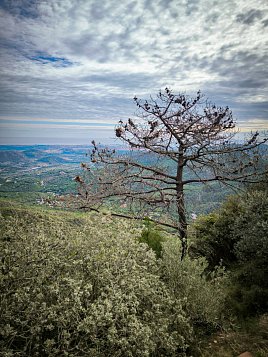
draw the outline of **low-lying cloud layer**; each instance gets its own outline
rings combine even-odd
[[[224,1],[210,0],[110,0],[1,0],[0,5],[1,56],[0,123],[2,137],[23,136],[22,130],[27,130],[27,137],[34,135],[43,128],[49,137],[49,124],[54,136],[58,129],[58,137],[71,130],[78,138],[90,128],[89,137],[103,130],[103,136],[111,136],[111,127],[120,119],[125,119],[134,114],[133,96],[146,97],[167,86],[179,92],[193,93],[200,89],[216,104],[227,105],[232,108],[243,131],[268,128],[267,114],[268,70],[267,49],[268,9],[265,0],[228,0]],[[79,120],[72,126],[67,124],[68,120]],[[93,124],[106,123],[105,129]]]

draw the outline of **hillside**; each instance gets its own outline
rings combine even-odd
[[[155,228],[145,228],[144,224],[115,219],[106,214],[69,212],[39,207],[28,207],[6,200],[0,200],[0,227],[1,231],[0,248],[1,265],[0,284],[0,336],[0,356],[56,356],[63,353],[72,356],[118,356],[123,357],[127,354],[134,357],[157,356],[230,357],[235,356],[247,350],[252,352],[254,356],[265,357],[268,350],[266,344],[268,332],[267,315],[241,323],[224,310],[224,300],[228,294],[228,276],[219,271],[209,281],[204,277],[205,261],[188,259],[180,263],[180,245],[178,239],[160,231],[163,251],[159,260],[146,243],[139,243],[142,231],[149,232],[152,237],[156,234]]]

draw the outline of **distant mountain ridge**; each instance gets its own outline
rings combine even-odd
[[[7,150],[8,151],[0,151],[0,163],[8,163],[6,162],[14,163],[18,163],[22,161],[27,162],[25,161],[29,162],[30,161],[25,155],[23,152],[19,152]]]
[[[0,145],[0,165],[10,164],[21,165],[25,164],[46,165],[52,165],[77,164],[86,161],[86,155],[92,147],[91,145],[22,145]],[[125,154],[129,152],[129,149],[118,146],[111,146],[109,147],[117,149],[120,154]],[[260,149],[261,153],[267,155],[268,151],[268,145],[261,145]],[[144,155],[147,157],[146,162],[153,155],[148,153]]]
[[[14,146],[0,145],[0,164],[12,164],[31,164],[29,163],[53,165],[79,163],[84,160],[86,154],[89,148],[85,146],[54,146],[49,145],[19,146]]]

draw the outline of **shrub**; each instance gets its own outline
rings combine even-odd
[[[237,242],[235,245],[235,253],[239,261],[245,262],[253,258],[268,262],[268,191],[254,191],[247,194],[241,204],[240,214],[236,218],[233,229]]]
[[[175,299],[160,279],[159,270],[155,256],[144,244],[139,244],[133,237],[138,235],[129,225],[114,222],[107,215],[103,218],[96,216],[76,227],[66,224],[67,220],[58,220],[40,215],[31,216],[25,215],[1,218],[2,230],[0,245],[1,264],[0,271],[0,348],[3,356],[92,356],[96,357],[113,356],[177,356],[183,353],[190,339],[191,329],[183,311],[181,301]]]
[[[139,242],[142,243],[146,243],[155,253],[157,258],[160,258],[162,254],[162,244],[165,240],[166,238],[163,233],[156,228],[154,226],[151,222],[147,221],[149,222],[145,222],[145,226],[141,234],[138,238]]]
[[[249,190],[241,196],[234,196],[228,199],[221,209],[217,212],[200,218],[195,224],[196,238],[191,249],[192,256],[204,256],[209,261],[209,269],[211,270],[221,261],[230,270],[231,274],[232,286],[229,293],[229,306],[236,314],[244,316],[258,314],[268,311],[268,285],[267,280],[268,270],[267,266],[268,256],[268,193],[267,186],[263,186],[259,185],[254,189]]]
[[[209,264],[210,270],[213,270],[215,266],[222,264],[227,267],[237,260],[234,251],[234,246],[238,239],[233,233],[233,226],[240,209],[240,199],[235,196],[231,196],[217,212],[213,212],[206,216],[202,216],[194,223],[195,238],[193,244],[190,249],[190,254],[194,256],[205,257]]]
[[[231,279],[232,283],[230,286],[230,291],[228,295],[228,307],[237,315],[244,318],[268,312],[268,293],[267,274],[268,276],[267,262],[260,264],[260,262],[253,261],[245,264],[241,264],[232,271]]]
[[[231,292],[231,302],[235,307],[235,311],[242,316],[252,315],[267,312],[268,310],[268,280],[267,282],[268,270],[267,262],[268,260],[268,190],[252,191],[247,194],[241,203],[241,213],[237,217],[233,229],[237,242],[235,245],[235,252],[238,262],[233,272],[233,288]]]
[[[184,260],[180,261],[181,250],[180,243],[178,239],[173,238],[163,244],[163,248],[162,271],[164,280],[175,297],[182,302],[184,310],[191,321],[192,325],[196,327],[201,326],[204,331],[206,327],[210,330],[218,327],[221,322],[221,316],[224,306],[226,294],[226,287],[227,279],[226,275],[222,269],[216,270],[208,276],[205,272],[208,264],[204,258],[192,259],[187,256]]]

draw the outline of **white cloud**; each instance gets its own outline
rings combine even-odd
[[[113,127],[107,125],[102,126],[96,125],[90,125],[76,124],[70,125],[58,124],[50,123],[46,124],[40,123],[35,123],[0,123],[0,128],[4,130],[7,129],[13,130],[24,129],[38,130],[49,129],[55,129],[59,130],[63,129],[66,130],[70,130],[72,131],[77,129],[80,130],[107,130],[112,131]]]
[[[47,0],[30,3],[25,0],[13,2],[5,0],[2,5],[0,30],[2,34],[1,68],[2,88],[0,95],[2,100],[0,115],[18,117],[77,120],[84,119],[110,123],[132,115],[135,110],[131,99],[134,95],[143,96],[154,94],[161,88],[167,85],[178,91],[196,92],[199,88],[211,96],[211,100],[226,104],[233,108],[239,119],[248,121],[257,116],[264,118],[267,111],[267,45],[264,27],[268,18],[267,3],[262,0],[229,0],[225,1],[213,0],[124,0],[120,2],[113,0]],[[38,56],[48,56],[51,60],[38,61]],[[65,60],[71,62],[72,66],[64,65]],[[63,60],[51,61],[55,57]]]
[[[243,132],[247,132],[256,131],[256,127],[259,131],[267,131],[268,129],[268,123],[267,119],[252,119],[249,121],[241,121],[239,124],[240,127]]]
[[[0,124],[1,126],[1,121],[17,122],[23,122],[28,121],[33,123],[31,124],[38,124],[38,122],[44,122],[44,121],[52,124],[55,122],[59,123],[72,124],[76,124],[81,125],[85,124],[90,125],[94,125],[95,121],[91,119],[62,119],[42,118],[37,118],[17,117],[3,117],[1,118],[0,119]],[[98,123],[96,124],[114,124],[114,120],[108,118],[106,119],[98,119]]]

